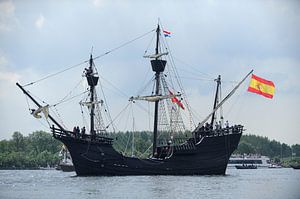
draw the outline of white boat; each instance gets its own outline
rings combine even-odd
[[[257,155],[241,155],[237,154],[239,155],[232,155],[229,160],[228,167],[233,167],[245,165],[256,165],[258,169],[259,168],[267,168],[271,165],[270,162],[271,162],[269,157],[265,156]]]
[[[74,171],[74,168],[71,156],[69,152],[64,145],[63,146],[59,154],[60,157],[62,158],[56,169],[59,170],[61,170],[65,172],[69,172]]]
[[[282,166],[275,164],[271,164],[271,166],[270,164],[268,168],[282,168]]]

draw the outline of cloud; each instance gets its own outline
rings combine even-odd
[[[9,71],[2,71],[0,68],[0,82],[5,81],[7,81],[13,83],[17,82],[20,78],[20,75],[16,74],[18,73],[14,73]]]
[[[2,97],[5,96],[9,95],[8,89],[7,88],[11,87],[15,82],[19,81],[19,80],[21,76],[17,73],[11,70],[9,66],[9,63],[5,56],[1,55],[0,56],[0,93],[0,98],[4,98]]]
[[[16,73],[9,70],[9,63],[5,56],[1,55],[0,56],[0,87],[0,91],[1,89],[2,91],[1,86],[5,84],[5,82],[11,83],[15,83],[15,82],[19,81],[20,77],[20,75]],[[4,92],[1,92],[0,95],[1,97],[1,94]]]
[[[1,1],[0,4],[0,31],[10,31],[17,23],[17,19],[15,16],[15,7],[12,1]]]
[[[41,13],[40,15],[35,22],[35,26],[39,29],[42,29],[45,23],[45,19],[43,15]]]
[[[9,59],[0,51],[0,111],[1,109],[0,116],[1,126],[0,135],[1,139],[11,139],[11,134],[15,131],[19,131],[23,133],[28,134],[32,132],[32,128],[38,129],[42,128],[40,121],[33,120],[31,115],[28,112],[28,106],[22,93],[16,86],[16,82],[20,82],[27,78],[31,79],[36,78],[37,72],[29,68],[25,68],[21,70],[16,70],[12,65]],[[47,130],[45,127],[43,130]]]
[[[93,0],[93,4],[97,7],[102,7],[105,3],[105,1],[103,0]]]
[[[3,56],[0,56],[0,67],[3,66],[7,65],[8,63],[7,59]]]

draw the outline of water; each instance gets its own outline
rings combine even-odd
[[[53,170],[0,170],[0,198],[10,199],[19,198],[68,198],[72,199],[91,198],[170,198],[205,198],[209,199],[214,198],[235,198],[252,199],[256,198],[265,199],[277,199],[282,198],[289,199],[300,199],[300,170],[296,170],[289,168],[283,169],[265,169],[247,170],[227,169],[227,176],[143,176],[109,177],[76,177],[74,172],[69,173]]]

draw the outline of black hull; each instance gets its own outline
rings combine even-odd
[[[203,139],[191,147],[185,146],[173,146],[172,155],[168,158],[161,159],[157,158],[141,159],[124,156],[115,150],[111,144],[103,143],[97,143],[89,141],[85,139],[79,139],[69,136],[59,136],[54,134],[54,137],[64,143],[67,147],[71,155],[76,173],[79,176],[97,176],[148,175],[224,175],[230,157],[232,153],[237,147],[242,133],[236,133],[208,136],[202,137]]]
[[[300,169],[300,165],[292,165],[290,166],[294,169]]]
[[[62,171],[65,172],[70,172],[75,171],[74,166],[69,164],[61,164],[59,165]]]

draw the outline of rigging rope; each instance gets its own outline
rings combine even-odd
[[[29,112],[31,113],[30,105],[29,104],[28,98],[25,94],[25,97],[27,104]]]
[[[90,91],[85,91],[81,93],[73,96],[67,99],[63,100],[62,100],[59,102],[53,105],[54,107],[61,104],[71,100],[84,94],[89,92]]]
[[[198,69],[198,68],[187,63],[178,58],[173,56],[175,60],[178,60],[176,61],[180,62],[186,66],[188,66],[192,68],[194,70],[189,72],[193,73],[191,74],[195,74],[195,71],[200,72],[198,73],[202,75],[203,76],[204,76],[209,79],[214,79],[212,76],[199,70]],[[188,70],[186,69],[178,69],[181,70],[188,72]]]
[[[138,90],[137,95],[137,96],[141,94],[142,94],[143,91],[147,89],[146,88],[150,85],[152,85],[151,82],[154,82],[155,78],[154,76],[145,84],[146,85],[142,87]],[[153,86],[152,92],[153,92],[155,84]]]
[[[87,128],[88,124],[87,121],[84,115],[84,112],[82,107],[84,106],[80,105],[81,112],[82,116],[82,122],[83,126],[86,126]]]
[[[77,88],[83,81],[83,77],[70,92],[58,102],[52,106],[55,106],[65,101],[65,100],[69,95],[70,97],[72,93],[76,88],[77,90]]]
[[[130,101],[126,106],[126,107],[122,109],[120,113],[113,119],[111,121],[107,126],[108,127],[122,114],[129,106],[131,103]]]
[[[157,34],[153,34],[153,35],[144,53],[145,56],[146,54],[147,53],[149,48],[153,41],[156,35]]]
[[[179,76],[177,77],[183,79],[196,80],[207,81],[214,82],[214,79],[202,78],[195,77],[183,76]],[[169,76],[169,77],[173,77],[176,78],[176,76],[170,75]]]
[[[59,74],[67,71],[89,62],[89,60],[86,60],[78,64],[73,65],[69,67],[57,72],[46,76],[42,78],[37,80],[24,85],[22,86],[24,87],[32,85],[38,82],[40,82],[51,77],[55,76]],[[129,41],[124,43],[117,47],[113,48],[110,50],[100,55],[93,58],[94,60],[102,57],[127,45],[145,36],[154,31],[156,30],[154,29],[152,30],[147,32]]]
[[[101,81],[99,81],[99,83],[101,90],[105,105],[106,105],[107,114],[108,116],[108,120],[111,122],[113,130],[115,131],[115,129],[114,125],[112,121],[113,121],[111,116],[110,113],[109,109],[108,106],[109,108],[108,102],[104,93],[103,87],[101,83]]]
[[[238,91],[235,99],[231,105],[226,112],[226,116],[229,117],[230,114],[231,116],[231,113],[234,108],[235,105],[236,107],[236,104],[241,103],[242,105],[239,107],[242,107],[237,109],[239,113],[240,112],[242,111],[240,110],[246,106],[243,105],[245,102],[245,100],[240,101],[242,100],[240,100],[243,93],[242,92],[243,90],[247,90],[245,89],[249,86],[245,84],[239,92]],[[236,116],[235,116],[235,117],[239,118]]]
[[[48,120],[46,120],[49,126],[45,125],[42,121],[38,120],[37,120],[41,125],[48,129],[51,125],[49,124]]]
[[[50,106],[50,108],[55,115],[60,121],[60,124],[65,128],[63,129],[67,129],[66,125],[64,124],[63,120],[62,120],[58,110],[57,107],[54,106],[53,109],[54,107],[55,111],[52,110]]]
[[[109,81],[103,77],[99,74],[99,77],[109,84],[109,85],[117,91],[118,91],[118,95],[119,93],[120,95],[125,97],[128,98],[130,97],[124,92],[117,87]]]
[[[156,30],[154,29],[141,35],[129,41],[124,43],[121,45],[106,52],[100,55],[95,57],[94,59],[97,59],[106,55],[125,46],[145,36],[154,31]]]
[[[191,114],[191,108],[187,99],[187,97],[185,91],[183,87],[183,85],[180,80],[179,78],[175,78],[177,82],[178,86],[179,85],[181,92],[182,95],[185,100],[185,103],[187,107],[188,111],[190,115],[189,120],[190,118],[190,126],[192,129],[192,125],[196,126],[195,125],[195,123]],[[166,39],[164,43],[164,40],[161,41],[163,41],[163,45],[165,45],[165,48],[169,50],[168,51],[170,55],[170,64],[173,71],[176,77],[180,77],[179,76],[178,72],[175,66],[175,64],[171,51],[167,42],[167,40]]]
[[[42,103],[47,104],[49,103],[47,103],[43,100],[37,96],[35,95],[31,92],[27,90],[26,90],[29,94],[33,96],[37,99],[41,101]]]
[[[64,72],[79,66],[89,62],[89,60],[87,60],[85,61],[80,63],[69,67],[65,69],[49,75],[37,80],[30,83],[24,85],[23,87],[29,86],[34,84],[38,82],[40,82],[44,80],[57,75]]]

